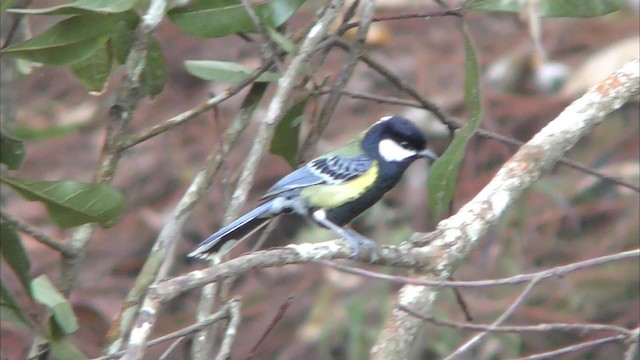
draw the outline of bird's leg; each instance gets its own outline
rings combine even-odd
[[[345,240],[353,250],[352,259],[360,259],[360,247],[364,246],[370,249],[370,262],[374,262],[378,259],[376,243],[368,239],[362,235],[351,229],[346,229],[335,224],[328,219],[327,219],[325,210],[317,210],[312,213],[313,219],[321,225],[329,229]]]

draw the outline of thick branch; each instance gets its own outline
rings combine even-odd
[[[620,107],[639,90],[639,60],[634,60],[626,65],[619,71],[574,102],[522,147],[499,171],[491,181],[477,196],[464,206],[454,215],[440,223],[434,233],[427,238],[414,240],[415,246],[424,246],[427,239],[427,248],[440,250],[440,256],[432,276],[442,279],[449,277],[458,265],[469,253],[472,248],[491,226],[496,223],[514,201],[546,171],[556,164],[561,157],[581,138],[590,132],[595,126],[603,121],[605,115]],[[420,320],[396,308],[388,319],[372,351],[373,359],[393,359],[410,358],[412,345],[422,324]],[[423,314],[428,314],[440,289],[406,285],[400,291],[398,304],[414,309],[420,309]]]

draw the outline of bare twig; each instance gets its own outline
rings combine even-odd
[[[419,13],[411,13],[394,15],[384,16],[378,16],[373,18],[371,22],[383,22],[397,20],[402,20],[413,19],[417,18],[428,19],[438,17],[444,17],[448,16],[461,17],[464,15],[465,11],[463,8],[450,10]],[[360,22],[355,21],[346,25],[346,30],[359,26]]]
[[[279,52],[280,52],[279,47],[267,32],[260,19],[257,15],[254,10],[251,6],[248,0],[241,0],[242,4],[254,25],[263,38],[263,40],[266,44],[269,50],[269,54],[265,54],[263,50],[263,58],[271,58],[279,72],[283,70],[283,65],[280,60],[278,56]]]
[[[74,252],[72,248],[63,243],[52,238],[37,228],[32,226],[17,219],[2,209],[0,209],[0,217],[5,221],[13,226],[17,229],[32,237],[39,242],[59,252],[64,256],[74,256]]]
[[[241,302],[237,299],[232,299],[228,304],[228,309],[229,323],[227,326],[223,340],[218,354],[215,360],[224,360],[231,359],[231,348],[237,332],[240,321],[241,316],[240,311]]]
[[[318,263],[332,268],[342,272],[353,274],[400,284],[423,286],[443,287],[466,288],[474,288],[492,286],[515,285],[526,283],[538,278],[543,279],[554,277],[561,277],[573,272],[583,269],[610,263],[616,261],[640,257],[640,249],[636,249],[609,255],[607,255],[565,265],[555,267],[542,271],[529,274],[520,274],[512,277],[490,280],[468,281],[453,281],[427,280],[381,273],[353,267],[337,263],[333,261],[319,260]]]
[[[474,346],[483,338],[487,336],[489,332],[497,327],[509,318],[525,300],[535,286],[542,278],[539,277],[532,280],[525,288],[511,305],[491,324],[487,330],[474,336],[474,337],[464,344],[451,354],[444,359],[446,360],[451,360],[468,351]]]
[[[123,149],[127,149],[186,122],[194,118],[216,106],[240,92],[241,90],[250,85],[261,75],[269,69],[274,64],[271,62],[267,62],[252,73],[235,86],[229,88],[218,95],[209,99],[205,102],[197,106],[161,123],[132,136],[122,146]]]
[[[616,335],[618,336],[613,336],[585,342],[578,344],[566,347],[556,350],[552,351],[515,359],[516,360],[544,360],[560,357],[560,356],[572,353],[595,347],[598,347],[609,343],[618,342],[623,342],[627,337],[623,335]]]
[[[460,127],[453,120],[448,116],[434,103],[426,99],[416,90],[384,65],[380,63],[365,53],[361,53],[360,59],[371,68],[379,73],[386,78],[400,90],[406,93],[420,103],[421,107],[431,112],[443,123],[449,128],[451,132]],[[334,39],[334,45],[348,52],[350,45],[343,40],[339,39]]]
[[[542,332],[561,331],[566,332],[570,331],[582,334],[592,332],[600,332],[604,331],[617,333],[627,336],[631,336],[632,331],[619,326],[602,324],[581,324],[559,323],[547,323],[532,325],[522,325],[498,326],[492,327],[491,324],[480,324],[466,323],[440,319],[427,315],[421,314],[414,310],[400,304],[399,309],[408,313],[413,316],[436,325],[449,327],[461,330],[480,331],[484,331],[496,333],[513,333],[536,332]]]
[[[281,320],[293,301],[294,297],[290,296],[279,308],[278,312],[276,314],[265,331],[260,338],[256,343],[251,349],[247,357],[247,360],[252,359],[255,355],[257,351],[260,346],[275,327]]]
[[[212,324],[228,318],[228,312],[227,305],[224,305],[218,312],[199,322],[169,334],[161,336],[155,339],[149,341],[146,345],[147,348],[158,344],[177,339],[181,339],[192,334],[202,330],[204,328],[208,327]],[[112,354],[94,359],[92,360],[108,360],[117,358],[125,354],[125,349]]]

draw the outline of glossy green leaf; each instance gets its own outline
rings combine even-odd
[[[624,0],[564,0],[560,1],[556,0],[536,0],[536,6],[540,16],[547,17],[592,17],[604,15],[620,9],[628,1]],[[470,0],[465,3],[465,8],[487,10],[492,11],[515,12],[519,13],[526,9],[528,0]]]
[[[45,64],[57,66],[69,65],[80,61],[93,54],[106,43],[116,24],[119,17],[111,15],[89,14],[74,16],[60,22],[50,28],[43,33],[25,41],[2,50],[3,53]]]
[[[35,331],[39,333],[40,332],[38,326],[32,321],[24,310],[18,304],[9,290],[5,287],[3,282],[0,280],[0,319],[7,321],[17,326]]]
[[[255,32],[254,24],[240,0],[197,0],[184,7],[176,7],[168,11],[168,18],[186,33],[194,36],[207,38],[220,37],[239,32]],[[265,2],[257,2],[253,9],[263,24],[276,28],[286,22],[306,0],[272,0]]]
[[[153,98],[154,97],[162,92],[166,79],[166,72],[163,54],[159,42],[154,39],[150,43],[146,57],[145,66],[141,75],[140,82],[145,94]]]
[[[37,302],[47,307],[51,312],[57,324],[65,335],[75,332],[78,328],[78,324],[71,305],[67,300],[57,289],[51,282],[46,275],[41,275],[31,281],[31,290],[32,298]]]
[[[189,61],[185,61],[185,69],[191,74],[199,78],[227,83],[238,83],[244,80],[249,75],[256,70],[233,62],[217,61],[199,61],[191,60]],[[274,82],[278,80],[280,76],[279,74],[271,72],[265,72],[255,80],[258,82]]]
[[[3,12],[13,5],[16,1],[17,0],[1,0],[0,5],[0,12]]]
[[[89,12],[106,13],[114,13],[123,12],[132,9],[137,0],[78,0],[68,4],[36,9],[14,9],[12,12],[28,14],[43,15],[68,15],[81,14]]]
[[[104,227],[109,227],[117,222],[124,206],[124,197],[119,191],[107,184],[100,184],[84,183],[66,180],[60,181],[44,181],[2,177],[0,181],[10,186],[21,194],[26,199],[32,201],[40,201],[45,205],[52,220],[58,225],[66,228],[94,222],[100,223]]]
[[[463,25],[463,31],[465,43],[465,106],[471,114],[471,120],[461,128],[457,130],[453,140],[445,152],[431,167],[429,177],[429,205],[434,215],[439,218],[447,211],[452,199],[456,184],[458,172],[468,143],[471,138],[480,125],[481,115],[481,103],[479,83],[479,68],[474,44],[465,25]]]
[[[303,119],[304,110],[308,101],[308,97],[305,98],[293,105],[278,124],[276,127],[274,135],[270,145],[270,152],[275,155],[282,156],[289,164],[292,168],[296,168],[296,164],[295,159],[298,151],[300,130]]]
[[[29,292],[30,276],[30,260],[19,236],[15,229],[10,223],[1,220],[0,225],[0,239],[2,239],[2,246],[0,246],[0,252],[7,263],[16,275],[20,281],[27,293]]]
[[[23,142],[7,134],[0,128],[0,163],[6,164],[8,168],[12,170],[19,168],[24,158],[25,153],[24,146]]]
[[[107,45],[101,47],[94,53],[88,57],[71,65],[71,71],[87,90],[94,93],[101,93],[104,89],[110,74],[112,66],[112,57]]]

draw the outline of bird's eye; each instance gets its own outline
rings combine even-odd
[[[409,142],[405,141],[401,141],[400,144],[403,148],[407,149],[411,148],[411,144],[410,146]]]

